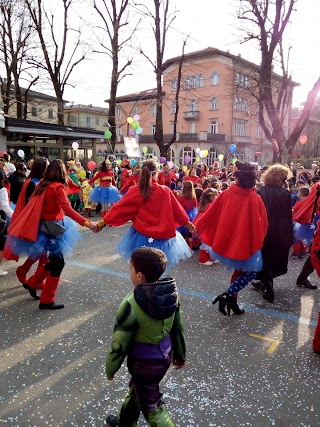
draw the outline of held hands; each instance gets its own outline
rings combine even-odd
[[[186,225],[187,229],[191,232],[196,232],[196,228],[193,223],[189,221]]]
[[[101,231],[103,229],[99,227],[98,224],[99,223],[91,222],[90,223],[87,227],[92,231],[95,233],[97,233]]]

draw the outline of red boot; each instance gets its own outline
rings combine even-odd
[[[37,261],[30,258],[26,258],[28,259],[22,265],[18,267],[16,271],[16,275],[18,279],[21,283],[25,283],[27,281],[27,277],[26,276],[29,271],[34,263]]]
[[[199,258],[199,264],[204,265],[213,265],[213,263],[214,262],[210,261],[210,257],[209,253],[205,250],[204,249],[200,249]]]
[[[47,278],[50,273],[51,272],[45,269],[45,264],[41,264],[43,265],[39,265],[36,271],[26,282],[27,285],[32,289],[38,289],[42,286],[45,279]]]
[[[47,278],[40,297],[40,301],[39,308],[42,309],[52,309],[52,310],[64,308],[64,305],[59,303],[59,304],[54,303],[54,300],[56,292],[60,279],[60,277],[53,277],[49,275]]]
[[[320,311],[319,314],[318,321],[314,335],[313,342],[313,349],[315,353],[320,354]]]

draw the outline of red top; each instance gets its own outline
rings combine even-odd
[[[129,176],[125,183],[121,188],[120,191],[119,189],[120,193],[122,193],[126,192],[131,186],[139,184],[140,179],[140,175],[132,175],[130,176]]]
[[[207,171],[203,171],[202,173],[201,171],[200,178],[205,177],[207,177],[208,174]]]
[[[164,185],[168,187],[170,187],[170,183],[176,181],[176,176],[175,172],[171,171],[167,174],[163,173],[165,172],[160,172],[158,175],[158,182],[160,185]]]
[[[177,199],[182,206],[185,210],[190,210],[196,207],[197,207],[197,200],[196,198],[192,199],[187,199],[183,196],[177,196]]]
[[[180,226],[186,225],[189,221],[188,217],[185,211],[179,203],[176,198],[168,188],[160,185],[153,180],[149,199],[145,200],[140,193],[140,189],[137,185],[130,187],[128,191],[121,200],[117,202],[103,218],[104,222],[112,226],[120,226],[131,220],[135,229],[140,233],[146,236],[161,239],[168,239],[176,236],[176,228]]]
[[[83,225],[88,221],[74,210],[72,208],[69,199],[67,198],[65,186],[61,183],[54,182],[50,184],[44,192],[39,196],[32,195],[29,202],[16,218],[10,229],[10,234],[21,239],[29,241],[36,241],[38,237],[39,226],[42,219],[53,220],[62,220],[64,217],[64,213],[81,225]],[[33,221],[29,221],[31,217]]]
[[[218,254],[227,258],[235,260],[247,260],[256,252],[262,248],[263,243],[268,227],[268,221],[265,207],[261,197],[252,189],[245,189],[241,188],[237,185],[233,185],[227,190],[222,192],[198,220],[196,227],[203,242],[211,247]]]
[[[296,203],[293,208],[293,220],[301,224],[306,224],[310,223],[311,217],[313,210],[316,194],[317,189],[320,185],[320,182],[316,182],[311,188],[309,195],[305,199],[301,201]],[[316,212],[319,216],[320,212],[320,197],[317,204]]]
[[[190,181],[194,183],[199,184],[201,183],[201,179],[196,175],[195,176],[191,175],[192,176],[186,175],[188,176],[183,177],[183,181]]]
[[[87,182],[90,184],[92,184],[95,180],[100,179],[100,186],[103,187],[110,187],[111,185],[116,186],[116,184],[114,178],[114,174],[111,170],[104,172],[100,171],[92,178]]]
[[[123,168],[121,172],[121,180],[120,178],[121,187],[123,187],[128,179],[131,173],[132,172],[127,169],[128,168]]]

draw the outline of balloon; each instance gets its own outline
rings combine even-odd
[[[175,164],[171,161],[169,161],[168,164],[170,169],[172,169],[174,165]]]
[[[200,157],[196,157],[196,162],[200,162],[201,158],[200,160]]]
[[[133,158],[130,162],[133,167],[136,163],[136,162]]]
[[[234,154],[236,151],[236,145],[234,144],[230,144],[229,148],[231,153]]]
[[[233,165],[234,164],[237,162],[237,158],[233,158],[232,161]]]
[[[316,163],[312,163],[311,168],[313,170],[317,170],[318,168]]]
[[[133,121],[132,124],[131,123],[133,129],[136,130],[139,128],[139,122],[137,121]]]
[[[143,133],[143,129],[140,127],[139,126],[136,130],[136,134],[138,134],[138,135]]]
[[[204,157],[207,157],[209,153],[208,150],[204,150]]]
[[[199,154],[200,158],[204,158],[205,157],[204,150],[201,150]]]
[[[0,157],[2,157],[6,154],[8,154],[4,151],[1,151],[0,153]]]
[[[133,116],[134,121],[138,121],[137,122],[141,119],[140,118],[139,114],[137,114]]]
[[[129,135],[133,135],[132,136],[136,134],[136,131],[134,129],[130,129],[129,131]]]
[[[187,172],[188,168],[187,170],[187,166],[183,165],[185,166],[181,166],[183,167],[181,168],[183,172]]]
[[[31,148],[30,151],[31,154],[34,154],[34,148]]]
[[[158,158],[156,156],[152,156],[152,159],[156,161],[158,161]]]
[[[145,145],[142,149],[142,153],[145,154],[149,153],[148,152],[148,147],[146,146]]]
[[[307,143],[308,139],[306,135],[301,135],[299,139],[299,142],[303,145],[305,145]]]
[[[224,159],[224,155],[223,154],[219,154],[218,157],[219,161],[223,161]]]
[[[164,164],[165,162],[166,164],[166,158],[164,157],[160,157],[160,163]]]
[[[127,123],[132,124],[134,120],[133,119],[132,117],[128,117],[127,119]]]
[[[112,135],[113,134],[109,131],[111,130],[106,130],[104,134],[106,139],[109,139],[107,140],[111,139]]]
[[[201,149],[200,148],[196,148],[195,152],[198,154],[200,153]]]
[[[79,175],[81,178],[85,178],[86,176],[86,172],[84,170],[80,170],[79,173]]]
[[[17,153],[19,157],[23,159],[25,155],[24,151],[20,149],[19,149]]]
[[[121,165],[122,161],[119,159],[115,162],[119,165]]]
[[[79,146],[79,143],[75,141],[75,142],[72,143],[72,149],[74,150],[78,150]]]
[[[12,148],[10,148],[9,151],[11,154],[14,153],[14,149]]]
[[[89,161],[87,165],[88,169],[91,171],[93,171],[96,167],[96,163],[93,161]]]
[[[184,159],[185,163],[188,164],[191,162],[191,157],[188,155],[186,155]]]
[[[16,171],[16,168],[14,164],[10,163],[6,163],[6,166],[12,174],[14,172]]]

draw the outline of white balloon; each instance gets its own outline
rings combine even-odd
[[[9,173],[12,173],[16,171],[16,168],[14,164],[10,163],[6,163],[6,165],[7,169],[11,172]]]
[[[197,154],[199,154],[201,150],[199,149],[201,148],[196,148],[196,150],[195,150]]]
[[[78,150],[79,146],[78,141],[77,143],[76,141],[72,143],[72,146],[73,150]]]
[[[23,150],[20,149],[20,151],[19,149],[17,153],[20,158],[24,158],[25,154]]]
[[[205,153],[204,150],[200,150],[199,154],[200,156],[200,158],[204,158],[205,157]]]

